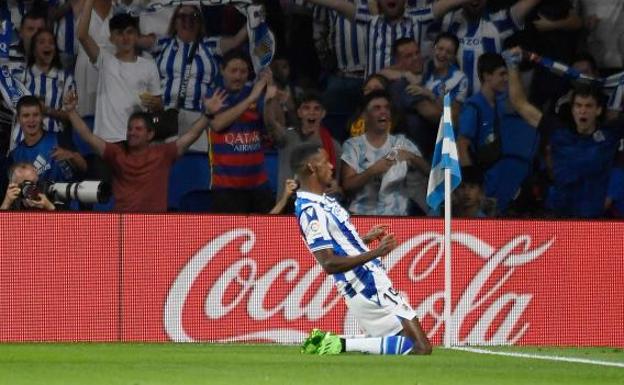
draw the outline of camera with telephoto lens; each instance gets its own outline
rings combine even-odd
[[[21,183],[19,187],[20,187],[20,197],[24,199],[28,199],[37,201],[40,199],[39,194],[42,192],[40,188],[37,183],[30,181],[26,180]]]
[[[110,184],[100,181],[84,181],[80,182],[61,183],[63,182],[48,184],[45,189],[46,195],[56,200],[67,202],[71,200],[76,200],[84,204],[105,203],[109,201],[112,192]]]

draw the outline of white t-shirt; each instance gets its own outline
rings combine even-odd
[[[106,141],[115,142],[126,140],[127,126],[127,120],[132,113],[141,109],[139,95],[143,92],[148,92],[153,95],[161,95],[159,74],[154,60],[139,56],[135,62],[122,62],[105,50],[101,50],[95,64],[99,74],[96,105],[94,133]]]

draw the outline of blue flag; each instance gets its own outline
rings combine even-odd
[[[444,96],[444,107],[442,119],[440,121],[432,162],[432,166],[429,177],[426,201],[433,211],[437,211],[444,200],[444,169],[450,169],[451,177],[451,190],[453,190],[461,183],[461,174],[451,117],[450,97],[448,93]]]

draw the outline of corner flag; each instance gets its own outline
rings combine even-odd
[[[436,142],[433,155],[432,166],[429,177],[426,200],[428,205],[436,212],[440,205],[444,200],[444,170],[449,168],[451,176],[451,191],[455,189],[461,182],[461,174],[451,118],[450,97],[448,93],[444,97],[444,106],[442,119],[440,121]]]

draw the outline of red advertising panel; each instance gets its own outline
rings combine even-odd
[[[269,341],[297,344],[313,326],[347,334],[359,334],[356,322],[334,290],[331,277],[326,276],[302,242],[294,217],[242,216],[60,214],[4,213],[0,214],[0,341]],[[624,347],[624,286],[620,283],[624,273],[624,223],[611,222],[535,221],[456,221],[453,228],[452,285],[452,309],[448,332],[458,344],[599,345]],[[433,342],[439,344],[446,332],[443,320],[444,275],[442,221],[435,219],[397,218],[354,218],[354,223],[363,232],[377,223],[389,224],[400,244],[383,260],[396,289],[402,292],[417,311]]]
[[[0,220],[0,341],[113,341],[119,339],[119,293],[120,217],[111,215],[40,213],[2,213]]]
[[[357,325],[332,286],[331,278],[325,276],[303,244],[294,217],[278,217],[148,215],[123,216],[123,251],[122,339],[133,341],[270,341],[285,343],[299,342],[311,327],[317,327],[347,334],[358,334]],[[624,335],[619,332],[624,321],[624,290],[619,281],[624,272],[624,224],[608,222],[454,221],[451,331],[456,342],[463,344],[598,345],[624,346]],[[396,287],[417,310],[433,342],[440,343],[445,329],[442,321],[444,276],[442,244],[442,220],[389,218],[356,218],[354,222],[362,232],[379,223],[388,223],[399,241],[399,247],[383,260]]]

